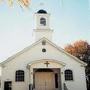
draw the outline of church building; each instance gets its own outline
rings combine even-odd
[[[39,11],[35,13],[36,21],[36,27],[33,31],[35,36],[35,42],[31,45],[28,47],[27,47],[21,51],[10,57],[6,60],[0,64],[1,68],[2,68],[1,83],[1,90],[87,90],[86,86],[85,69],[86,63],[71,55],[65,51],[57,45],[53,43],[52,38],[53,30],[50,29],[50,14],[46,12],[48,11],[43,10],[39,10]]]

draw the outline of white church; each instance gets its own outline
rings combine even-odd
[[[57,45],[53,43],[52,38],[53,30],[50,29],[50,14],[48,13],[44,10],[39,10],[36,14],[35,12],[36,22],[36,29],[33,30],[35,35],[35,41],[33,44],[12,56],[0,64],[2,68],[1,83],[1,90],[87,90],[86,86],[85,69],[86,63],[85,63],[81,61],[77,58],[64,51],[64,50]]]

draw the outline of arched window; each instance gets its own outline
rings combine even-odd
[[[16,77],[15,79],[18,83],[18,81],[22,82],[20,81],[24,81],[24,71],[23,70],[19,70],[17,71],[16,72]]]
[[[41,18],[40,20],[40,24],[44,26],[46,25],[46,19],[45,18]]]
[[[65,73],[65,80],[73,80],[73,74],[72,70],[65,70],[64,75]]]

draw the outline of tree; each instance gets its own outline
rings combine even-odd
[[[19,6],[22,7],[28,8],[30,4],[30,1],[32,0],[0,0],[0,2],[5,2],[6,1],[7,2],[9,6],[13,6],[15,2],[18,3]]]
[[[89,43],[85,41],[84,41],[81,40],[77,41],[72,44],[67,45],[64,49],[66,49],[64,50],[71,54],[75,56],[81,60],[87,63],[86,70],[86,75],[87,85],[87,89],[89,90],[90,88],[90,47]]]

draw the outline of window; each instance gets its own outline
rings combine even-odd
[[[72,80],[73,80],[73,74],[72,70],[65,70],[64,75],[65,73],[65,80],[69,80],[67,81]]]
[[[45,50],[43,47],[42,52],[46,52],[46,48]]]
[[[42,45],[46,45],[46,41],[42,41]]]
[[[40,24],[44,26],[46,25],[46,19],[45,18],[41,18],[40,20]]]
[[[24,81],[24,71],[23,70],[20,70],[16,71],[16,79],[17,83],[19,81],[21,81],[19,82]]]

